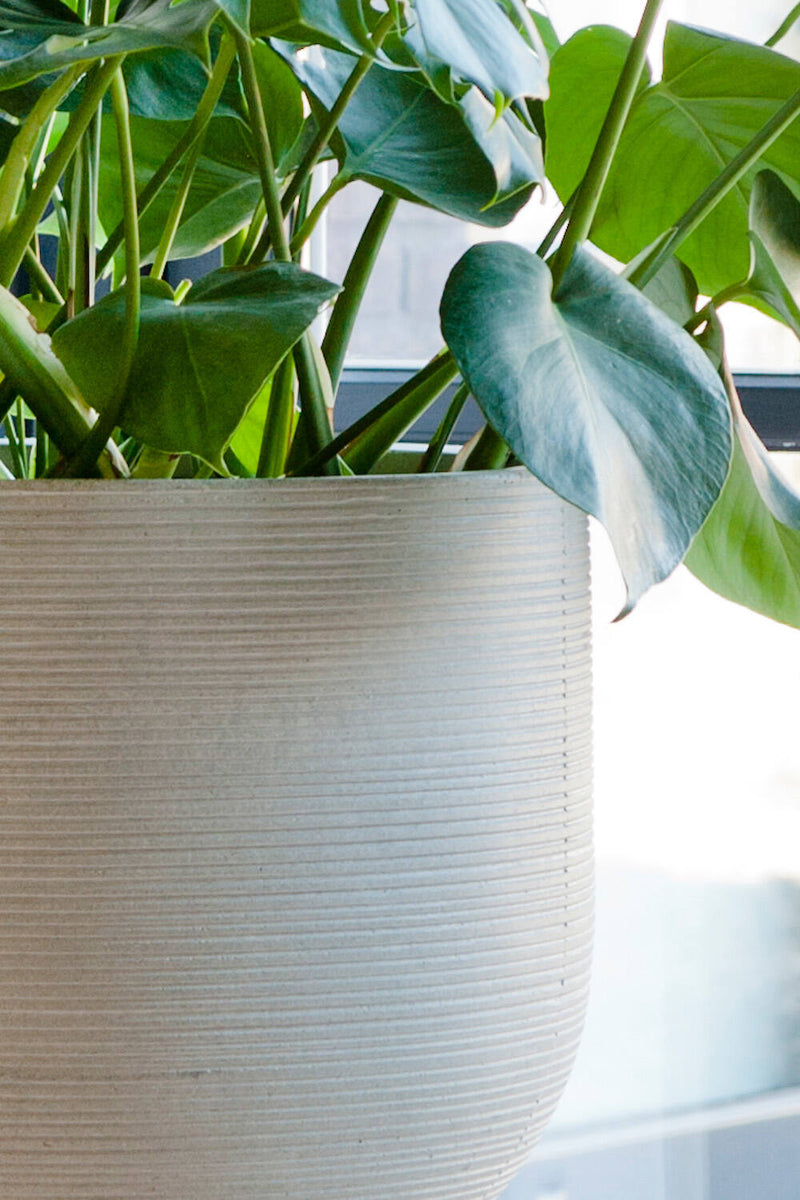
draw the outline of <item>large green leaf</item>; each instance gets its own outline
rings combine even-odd
[[[664,80],[642,93],[634,104],[598,211],[592,235],[597,244],[620,260],[627,261],[673,223],[800,85],[800,64],[763,47],[673,24],[668,27],[664,50]],[[712,295],[747,276],[749,264],[748,221],[749,193],[758,165],[733,189],[677,252],[692,270],[702,293]],[[800,186],[800,122],[795,122],[765,153],[761,161]]]
[[[720,496],[690,548],[685,561],[690,570],[705,584],[720,595],[789,625],[800,628],[800,499],[777,473],[762,443],[741,414],[737,412],[735,423],[735,444],[731,472]]]
[[[172,251],[173,258],[190,257],[204,253],[229,237],[248,222],[262,193],[247,131],[241,122],[226,118],[216,118],[210,124]],[[137,188],[141,189],[171,151],[185,129],[182,123],[133,118],[131,122],[136,172]],[[122,216],[116,136],[112,120],[104,117],[100,164],[100,216],[104,229],[112,230]],[[140,220],[142,262],[152,261],[181,177],[179,170],[170,179]]]
[[[462,99],[462,107],[441,101],[420,76],[389,70],[376,65],[367,75],[343,114],[335,147],[344,179],[361,178],[403,198],[419,201],[463,219],[493,226],[506,224],[522,206],[543,174],[539,140],[510,112],[498,120],[492,107],[475,88]],[[331,51],[320,52],[320,61],[309,62],[291,54],[291,48],[284,47],[296,74],[325,108],[331,108],[355,65],[352,57]]]
[[[436,82],[443,66],[446,79],[442,92],[444,99],[454,99],[453,83],[474,84],[493,104],[498,96],[507,102],[524,97],[544,99],[548,95],[547,68],[495,0],[415,0],[413,14],[417,20],[407,31],[405,39],[421,68]]]
[[[336,49],[343,49],[358,54],[371,53],[373,49],[360,0],[252,0],[250,19],[252,34],[264,37],[275,37],[300,44],[320,44]]]
[[[222,455],[240,420],[275,367],[336,292],[338,287],[291,264],[273,262],[259,268],[219,270],[200,282],[181,306],[153,295],[143,294],[139,343],[122,415],[125,431],[158,450],[193,453],[223,472]],[[53,338],[53,348],[86,398],[101,412],[113,396],[121,354],[125,296],[117,291],[60,328]]]
[[[443,334],[486,417],[530,470],[560,495],[600,519],[609,532],[628,587],[627,611],[650,585],[666,577],[680,561],[725,481],[730,453],[730,421],[726,395],[718,376],[691,338],[638,291],[583,251],[576,254],[554,301],[549,266],[523,248],[504,242],[474,246],[456,265],[446,285],[441,308]]]
[[[173,249],[173,257],[192,257],[210,250],[248,223],[263,192],[249,132],[241,121],[218,116],[210,122]],[[253,48],[258,81],[265,101],[265,114],[279,174],[289,168],[292,150],[303,126],[303,99],[300,85],[285,62],[267,45],[257,42]],[[173,121],[133,118],[131,124],[138,189],[142,188],[170,153],[186,129],[185,124]],[[105,230],[113,229],[122,217],[117,142],[113,121],[104,118],[100,168],[100,217]],[[182,176],[177,170],[139,221],[143,261],[151,261]]]
[[[194,0],[172,7],[170,0],[155,0],[147,4],[143,1],[131,6],[122,18],[107,26],[76,25],[65,22],[62,29],[55,30],[52,17],[44,18],[37,28],[26,15],[25,21],[5,14],[0,7],[0,26],[21,30],[24,39],[17,34],[5,35],[11,39],[6,44],[20,51],[0,60],[0,90],[16,88],[43,75],[51,74],[74,64],[89,64],[102,58],[169,47],[191,52],[206,61],[208,57],[207,31],[218,10],[212,0]]]
[[[544,107],[547,135],[546,167],[548,177],[564,202],[571,195],[583,177],[633,39],[621,30],[605,25],[594,25],[579,31],[555,51],[550,68],[550,95]],[[639,93],[649,84],[649,70],[644,66],[639,85]]]

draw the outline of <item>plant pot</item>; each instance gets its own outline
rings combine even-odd
[[[447,1200],[480,1200],[497,1195],[528,1153],[557,1101],[576,1049],[586,997],[591,924],[589,623],[585,518],[520,471],[482,474],[267,482],[52,482],[1,485],[3,798],[0,804],[0,1194],[14,1200]]]

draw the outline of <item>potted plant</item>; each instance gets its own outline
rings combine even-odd
[[[649,0],[636,38],[595,27],[557,48],[549,24],[519,0],[336,0],[184,0],[72,9],[56,0],[0,4],[4,163],[0,184],[0,401],[10,448],[3,497],[4,719],[8,746],[1,817],[4,927],[0,1181],[18,1199],[164,1196],[486,1196],[499,1193],[552,1111],[575,1050],[586,993],[591,930],[586,511],[607,524],[634,602],[683,558],[718,589],[796,625],[797,500],[776,478],[737,406],[715,310],[734,295],[751,299],[797,330],[794,118],[800,109],[800,68],[775,51],[675,26],[668,33],[664,81],[649,83],[644,55],[659,3]],[[565,208],[537,254],[500,241],[474,247],[454,268],[442,300],[443,350],[408,382],[347,430],[330,417],[358,305],[399,197],[490,227],[507,223],[543,182],[545,165]],[[330,198],[356,178],[381,189],[341,288],[302,267],[303,250]],[[460,380],[438,432],[410,475],[386,474],[390,448],[453,380]],[[672,91],[687,105],[715,81],[713,165],[705,154],[709,132],[674,127]],[[165,263],[223,244],[226,265],[190,286],[164,282]],[[442,452],[468,394],[481,404],[488,426],[451,464]],[[313,169],[328,156],[338,167],[328,191],[312,202]],[[688,164],[686,188],[661,193],[669,155]],[[589,237],[629,266],[616,274],[584,246]],[[630,172],[646,151],[653,168],[634,188]],[[331,317],[320,345],[310,329],[326,305]]]

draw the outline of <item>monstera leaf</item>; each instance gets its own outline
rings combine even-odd
[[[106,57],[170,48],[191,52],[204,61],[208,59],[208,28],[218,11],[212,0],[191,0],[173,7],[170,0],[141,0],[130,5],[119,19],[108,25],[84,25],[64,15],[70,10],[52,0],[40,4],[40,0],[27,0],[20,6],[7,1],[0,4],[0,27],[12,31],[0,37],[0,90],[15,89],[43,75],[48,75],[75,64],[87,65]]]
[[[493,226],[509,223],[543,177],[540,142],[510,111],[498,120],[492,107],[475,88],[462,99],[461,106],[448,104],[438,98],[418,73],[410,74],[375,66],[367,75],[344,112],[334,144],[343,180],[361,178],[404,199],[416,200],[463,219]],[[315,62],[299,58],[290,47],[281,46],[297,75],[320,104],[330,110],[355,65],[352,57],[325,50]]]
[[[465,83],[475,85],[493,104],[499,98],[501,105],[522,97],[545,99],[548,93],[546,62],[542,61],[495,0],[416,0],[411,16],[416,19],[404,36],[416,60],[446,100],[454,100],[454,85]]]
[[[365,20],[361,0],[251,0],[250,25],[252,34],[263,37],[275,37],[299,44],[321,44],[330,48],[346,50],[359,55],[374,52]],[[227,4],[242,4],[243,0],[226,0]]]
[[[548,264],[520,247],[502,242],[475,246],[455,265],[442,298],[442,332],[485,416],[529,469],[560,495],[600,519],[609,532],[628,586],[627,612],[650,585],[666,577],[680,561],[725,481],[731,452],[730,419],[724,388],[709,362],[690,337],[637,290],[582,251],[576,254],[554,299]]]
[[[774,113],[800,86],[800,64],[768,48],[670,23],[665,40],[663,79],[638,93],[599,205],[591,240],[620,261],[629,261],[675,222],[719,172],[743,148]],[[624,42],[606,31],[589,29],[565,44],[554,57],[551,74],[551,98],[547,105],[550,146],[547,171],[563,200],[567,198],[582,172],[589,146],[604,116]],[[692,270],[702,293],[710,296],[747,276],[749,264],[748,209],[750,189],[758,168],[754,168],[717,206],[677,253]],[[800,181],[800,122],[796,122],[766,150],[760,163],[779,172],[786,181]]]
[[[220,270],[205,278],[182,305],[153,294],[143,294],[139,341],[121,419],[126,432],[158,450],[193,453],[225,474],[222,455],[244,414],[276,366],[337,291],[338,287],[291,264],[273,262],[259,268]],[[125,297],[117,291],[60,328],[53,337],[53,348],[86,399],[102,412],[113,396],[121,353]]]

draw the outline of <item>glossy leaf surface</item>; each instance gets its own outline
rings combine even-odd
[[[218,11],[212,0],[193,0],[174,6],[167,0],[155,0],[151,3],[132,4],[121,19],[107,26],[76,25],[65,22],[62,28],[55,29],[52,15],[45,17],[38,27],[29,20],[18,26],[10,16],[0,10],[0,24],[10,29],[20,28],[21,36],[10,35],[3,49],[20,51],[0,60],[0,90],[11,89],[74,64],[87,64],[119,54],[130,54],[167,47],[188,51],[203,59],[208,57],[207,29]]]
[[[264,37],[275,37],[300,44],[318,43],[332,48],[348,50],[356,54],[371,53],[372,47],[360,0],[252,0],[250,20],[252,34]]]
[[[580,182],[588,164],[632,41],[629,35],[611,26],[595,25],[577,32],[554,53],[550,68],[550,95],[544,109],[547,131],[546,173],[562,200],[566,201]],[[649,84],[649,73],[643,69],[639,92]]]
[[[499,96],[508,101],[524,97],[544,99],[548,95],[547,69],[495,0],[415,0],[414,11],[416,23],[411,25],[405,39],[423,70],[436,80],[441,67],[445,67],[446,85],[443,89],[444,98],[453,99],[453,83],[475,84],[492,103]]]
[[[599,518],[608,530],[627,583],[629,609],[650,585],[664,578],[679,563],[722,486],[730,457],[730,423],[726,396],[720,380],[692,339],[635,289],[582,251],[576,254],[554,301],[550,271],[542,260],[516,245],[492,243],[474,247],[455,265],[441,303],[444,336],[487,419],[534,474],[564,498]]]
[[[150,294],[143,295],[140,337],[121,420],[126,432],[158,450],[194,453],[224,473],[221,456],[248,407],[278,363],[337,291],[338,287],[291,264],[271,263],[257,269],[218,270],[195,286],[183,306]],[[125,296],[117,291],[60,328],[52,339],[55,351],[90,402],[101,412],[113,394],[115,367],[120,359]]]
[[[464,98],[465,110],[441,101],[418,76],[374,66],[346,108],[339,126],[339,140],[334,144],[344,178],[362,178],[403,198],[419,201],[460,218],[488,225],[506,225],[528,198],[534,185],[543,178],[540,143],[510,112],[498,120],[493,109],[477,92]],[[320,64],[291,58],[294,71],[325,108],[331,108],[355,64],[351,57],[326,50]],[[473,122],[481,122],[478,137],[472,132]]]

